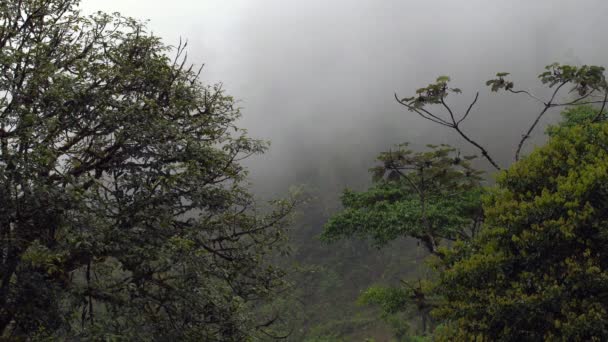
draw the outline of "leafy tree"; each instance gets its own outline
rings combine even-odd
[[[327,223],[322,237],[327,241],[332,241],[353,236],[371,239],[377,247],[382,247],[399,237],[406,236],[418,239],[429,253],[442,257],[443,252],[440,248],[444,241],[468,240],[475,236],[480,227],[482,217],[480,197],[481,193],[480,180],[481,173],[473,169],[470,164],[472,157],[466,156],[462,157],[455,149],[445,145],[429,147],[431,151],[415,153],[404,144],[379,156],[380,165],[372,169],[375,183],[369,190],[362,192],[345,191],[341,198],[345,209],[331,218]],[[383,309],[385,318],[392,320],[392,316],[399,311],[406,311],[412,314],[419,314],[422,318],[422,331],[426,331],[430,320],[429,313],[435,305],[434,296],[428,292],[427,282],[420,279],[416,282],[402,281],[402,288],[395,289],[389,288],[371,287],[361,298],[363,303],[379,304]]]
[[[589,123],[575,126],[564,125],[547,144],[499,175],[498,185],[485,200],[486,225],[480,236],[469,245],[458,244],[444,260],[446,267],[438,287],[446,300],[436,314],[449,322],[450,327],[442,337],[446,340],[477,338],[481,340],[604,340],[608,338],[608,259],[605,255],[605,247],[608,242],[607,214],[608,123]]]
[[[549,230],[541,227],[549,221],[554,229],[568,231],[572,240],[601,241],[586,236],[572,227],[563,214],[580,211],[581,216],[572,220],[581,224],[587,208],[575,208],[573,203],[601,207],[603,200],[598,196],[571,199],[582,194],[573,188],[561,187],[562,177],[570,177],[571,187],[577,180],[584,187],[582,170],[587,149],[601,148],[602,142],[592,136],[580,137],[579,149],[561,150],[569,160],[553,159],[557,164],[531,164],[541,151],[521,160],[523,146],[544,115],[552,108],[569,107],[563,114],[565,121],[556,126],[549,127],[547,133],[554,138],[545,149],[556,151],[580,130],[589,133],[590,128],[605,119],[604,112],[608,96],[608,85],[605,79],[603,67],[585,65],[578,67],[555,63],[546,67],[546,71],[539,75],[539,80],[553,90],[546,100],[527,91],[516,89],[514,83],[507,79],[509,73],[499,73],[486,83],[493,92],[502,90],[516,94],[523,94],[537,101],[543,106],[517,144],[514,167],[499,177],[499,188],[509,188],[509,194],[496,200],[498,204],[484,204],[484,220],[498,228],[484,228],[482,237],[457,242],[454,249],[444,248],[445,254],[434,262],[441,280],[432,292],[444,299],[434,313],[450,324],[442,327],[440,335],[448,339],[520,340],[554,339],[562,335],[568,340],[602,339],[605,334],[601,319],[589,319],[581,315],[578,323],[570,322],[570,327],[562,329],[563,316],[572,317],[587,310],[597,318],[597,311],[583,304],[571,304],[565,298],[577,291],[590,291],[596,286],[587,283],[561,282],[565,279],[564,268],[552,273],[546,269],[556,269],[561,261],[573,267],[588,269],[587,261],[570,255],[579,253],[570,246],[560,247]],[[448,87],[449,78],[440,76],[435,83],[418,90],[416,96],[398,100],[403,106],[425,118],[455,130],[468,142],[478,149],[486,160],[497,169],[501,169],[486,149],[463,132],[461,124],[468,116],[478,99],[478,93],[461,117],[445,102],[448,94],[459,94],[461,90]],[[566,295],[547,305],[539,303],[551,296],[551,282],[559,284]],[[531,235],[536,237],[525,242],[527,250],[510,249],[505,236],[521,242]],[[552,213],[545,212],[552,193],[574,201],[553,202]],[[571,100],[560,100],[561,92],[569,84]],[[443,116],[431,111],[432,105],[438,105],[448,114]],[[600,170],[606,165],[600,154],[593,163]],[[469,285],[467,299],[455,295]],[[553,322],[554,310],[561,310],[562,317]],[[523,185],[516,184],[519,179],[535,179]],[[528,253],[540,257],[531,262]],[[512,170],[520,170],[517,176],[512,175]],[[520,264],[514,261],[521,257],[524,261]],[[518,222],[519,228],[512,226],[512,222]],[[601,105],[599,109],[592,108],[593,104]],[[595,305],[605,305],[596,299]],[[602,219],[598,219],[594,224],[599,225]],[[585,300],[584,294],[576,299]],[[554,182],[551,188],[546,182]],[[509,251],[502,254],[503,247]],[[533,290],[538,285],[538,294]],[[550,327],[554,323],[557,330]],[[547,219],[554,214],[558,216]]]
[[[377,159],[382,164],[372,169],[375,183],[368,191],[358,193],[346,189],[342,196],[342,202],[345,210],[335,215],[327,222],[323,236],[328,241],[351,236],[370,237],[378,248],[401,236],[410,236],[419,239],[430,253],[437,253],[442,240],[456,241],[460,237],[468,238],[476,233],[479,223],[480,172],[473,169],[470,164],[471,157],[467,156],[461,157],[459,152],[445,145],[429,147],[431,151],[415,153],[404,144],[391,151],[381,154]]]
[[[240,114],[232,97],[225,94],[220,85],[204,86],[198,80],[199,71],[186,64],[184,44],[172,49],[147,32],[143,23],[122,16],[99,13],[88,18],[78,14],[78,0],[24,0],[0,2],[0,204],[0,337],[68,339],[242,341],[264,331],[275,317],[254,317],[248,313],[261,300],[269,297],[281,284],[282,272],[269,264],[265,256],[281,246],[285,221],[294,201],[278,201],[268,210],[260,211],[245,186],[246,171],[239,163],[243,158],[265,151],[265,143],[249,138],[233,124]],[[167,57],[172,50],[176,58]]]

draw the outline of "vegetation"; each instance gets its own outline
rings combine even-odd
[[[480,173],[472,168],[469,161],[471,157],[461,157],[455,153],[455,149],[444,146],[431,146],[430,152],[414,153],[401,144],[397,149],[380,155],[378,159],[382,164],[372,170],[376,183],[369,191],[358,193],[346,190],[341,198],[346,210],[332,217],[327,224],[323,236],[330,241],[341,237],[354,235],[371,238],[378,247],[402,235],[411,236],[421,241],[430,253],[440,253],[439,248],[442,240],[454,241],[461,237],[468,238],[476,234],[480,217],[479,206],[479,177]]]
[[[608,336],[608,285],[607,260],[604,255],[606,232],[606,184],[608,156],[605,146],[608,141],[608,123],[598,123],[559,129],[547,145],[537,150],[499,175],[497,187],[484,200],[486,223],[482,233],[468,245],[458,244],[449,252],[444,260],[445,271],[440,274],[438,291],[446,298],[436,313],[439,317],[448,321],[450,329],[444,340],[465,339],[473,335],[484,340],[605,340]]]
[[[249,191],[242,160],[265,151],[268,143],[251,138],[234,124],[241,112],[221,85],[202,85],[198,70],[186,62],[185,44],[166,46],[135,19],[100,13],[85,18],[78,11],[78,0],[19,0],[0,3],[0,301],[0,340],[217,341],[287,340],[300,341],[346,341],[384,335],[375,330],[391,329],[397,341],[608,340],[608,261],[603,250],[608,241],[608,124],[605,119],[608,88],[603,67],[550,64],[539,77],[549,93],[545,98],[519,87],[503,71],[485,83],[491,91],[529,97],[541,106],[515,145],[514,163],[505,166],[464,127],[479,99],[479,91],[462,111],[451,106],[447,99],[463,94],[446,75],[397,102],[414,114],[457,133],[481,158],[462,154],[459,148],[434,144],[419,152],[402,143],[378,156],[367,191],[345,190],[341,197],[343,208],[337,212],[322,197],[301,206],[304,213],[291,233],[286,230],[297,201],[291,198],[259,205]],[[554,108],[564,109],[562,122],[547,128],[547,143],[526,155],[526,144],[546,114]],[[483,161],[495,172],[495,185],[487,186],[488,176],[474,167]]]
[[[198,80],[198,72],[185,64],[184,45],[172,50],[177,56],[171,60],[167,55],[172,49],[147,32],[144,25],[132,19],[102,13],[86,18],[79,15],[74,0],[25,0],[0,3],[0,94],[0,333],[3,338],[44,338],[57,339],[242,341],[262,332],[275,318],[251,315],[256,304],[282,286],[282,272],[268,263],[267,255],[280,247],[284,234],[284,220],[293,206],[293,201],[277,201],[265,215],[255,210],[255,202],[242,183],[246,173],[239,160],[264,151],[265,143],[249,138],[233,124],[240,114],[232,98],[224,93],[220,85],[204,86]]]
[[[608,306],[604,260],[601,251],[605,234],[604,179],[607,175],[605,106],[608,91],[602,67],[551,64],[538,78],[554,90],[547,101],[525,90],[515,90],[513,82],[506,79],[509,73],[497,73],[497,78],[486,82],[493,92],[502,90],[531,97],[542,104],[542,109],[517,145],[514,165],[498,174],[496,187],[482,187],[470,165],[454,154],[455,149],[447,147],[426,152],[388,152],[380,155],[381,166],[372,169],[376,183],[368,190],[360,193],[345,190],[342,199],[344,210],[328,221],[323,235],[329,240],[352,237],[371,238],[378,247],[400,236],[417,239],[429,251],[432,274],[420,277],[417,283],[406,281],[399,287],[373,287],[361,297],[364,302],[381,306],[385,316],[400,312],[423,317],[423,332],[439,340],[604,340],[608,334],[606,312]],[[462,124],[478,101],[479,92],[461,116],[447,102],[448,95],[461,94],[460,89],[448,87],[449,77],[441,76],[436,82],[416,91],[416,96],[400,99],[396,96],[398,102],[425,119],[454,130],[468,143],[478,150],[493,168],[502,169],[486,149],[463,131]],[[522,159],[521,155],[524,144],[547,111],[555,107],[569,107],[563,113],[564,122],[546,129],[550,139],[548,144]],[[577,95],[574,99],[559,102],[560,90],[568,84]],[[431,185],[435,179],[439,180],[435,186],[426,186],[424,181]],[[427,320],[432,320],[431,329],[427,330]],[[443,116],[431,108],[444,110]],[[441,239],[451,242],[440,246]]]

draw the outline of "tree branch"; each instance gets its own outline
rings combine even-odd
[[[515,91],[511,89],[508,89],[508,91],[514,94],[517,94],[522,93],[527,95],[531,98],[543,104],[543,105],[547,105],[546,104],[543,100],[536,96],[525,90],[519,90]]]
[[[597,122],[601,120],[603,114],[604,108],[605,110],[606,103],[608,99],[608,88],[605,92],[604,98],[602,102],[602,106],[599,112],[595,118],[594,118],[593,122]]]
[[[473,101],[469,106],[465,114],[457,123],[458,124],[459,124],[463,121],[464,121],[471,111],[473,107],[476,103],[478,99],[479,95],[479,92],[476,92],[476,95]]]
[[[518,161],[520,157],[521,150],[525,142],[530,136],[530,135],[539,122],[542,117],[548,110],[548,109],[552,107],[552,103],[560,89],[568,82],[564,81],[555,89],[549,101],[545,103],[545,107],[543,109],[538,115],[531,126],[529,128],[520,141],[515,155],[515,160]]]
[[[490,162],[491,165],[497,170],[501,170],[501,168],[494,160],[489,154],[485,148],[470,138],[457,126],[453,128],[467,141],[471,144],[478,148],[481,152],[483,157]]]

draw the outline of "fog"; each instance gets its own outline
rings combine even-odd
[[[273,141],[269,153],[248,162],[255,189],[261,194],[284,192],[288,185],[308,182],[317,187],[330,186],[337,189],[367,181],[367,171],[377,153],[401,142],[432,143],[452,143],[471,151],[455,133],[416,116],[395,102],[392,94],[410,95],[440,75],[451,75],[453,86],[463,89],[464,95],[450,99],[456,108],[463,109],[481,89],[479,104],[464,125],[464,130],[486,145],[504,166],[511,160],[515,142],[533,120],[537,105],[522,96],[489,94],[484,83],[498,71],[510,71],[517,85],[543,93],[535,78],[545,65],[554,62],[585,64],[606,64],[603,32],[608,32],[608,4],[599,0],[562,1],[548,0],[525,1],[451,0],[436,1],[356,0],[259,1],[245,0],[83,0],[84,13],[102,10],[150,20],[149,28],[169,44],[176,44],[180,37],[189,41],[189,62],[205,65],[203,80],[210,83],[223,81],[228,93],[239,99],[244,114],[239,126],[246,128],[252,136]],[[551,112],[543,122],[555,120],[558,112]],[[541,127],[532,143],[542,139]]]

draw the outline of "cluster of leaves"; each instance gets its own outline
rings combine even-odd
[[[457,88],[449,88],[448,83],[451,79],[447,76],[441,76],[437,78],[435,83],[430,83],[427,87],[416,89],[416,96],[401,99],[401,103],[406,103],[413,108],[421,108],[429,104],[441,104],[450,93],[460,94],[461,90]]]
[[[538,77],[543,84],[547,84],[550,89],[556,85],[560,86],[569,83],[573,85],[571,92],[576,91],[579,96],[585,96],[589,94],[593,91],[600,91],[605,90],[607,85],[604,73],[605,68],[600,66],[593,66],[584,65],[579,67],[570,65],[563,65],[556,62],[545,67],[545,72],[541,73]],[[496,92],[502,89],[513,92],[514,82],[505,78],[511,74],[506,72],[501,72],[496,74],[496,78],[487,81],[485,85],[490,86],[491,91]]]
[[[293,201],[277,201],[263,214],[259,214],[254,200],[245,187],[246,170],[238,163],[242,158],[265,151],[266,144],[248,137],[233,124],[240,114],[231,97],[225,94],[220,85],[207,86],[200,84],[197,71],[185,64],[183,45],[177,48],[175,60],[166,56],[171,50],[136,20],[102,13],[89,17],[79,15],[76,0],[25,0],[0,3],[0,176],[0,336],[15,338],[31,338],[44,335],[54,339],[120,338],[130,340],[167,340],[244,341],[270,323],[247,313],[260,300],[269,297],[282,283],[282,272],[268,264],[266,256],[281,246],[286,218],[293,206]]]
[[[551,87],[564,83],[570,83],[574,85],[570,92],[575,91],[581,96],[584,96],[588,94],[592,91],[605,90],[607,86],[604,74],[605,68],[600,66],[590,66],[584,65],[579,67],[568,65],[562,65],[558,63],[554,63],[545,67],[546,71],[540,74],[539,77],[543,84],[547,84]]]
[[[496,74],[497,79],[492,79],[487,81],[485,85],[490,86],[492,92],[496,92],[501,89],[506,89],[504,90],[508,91],[514,88],[514,83],[511,81],[506,81],[504,78],[510,74],[505,72],[501,72]]]

